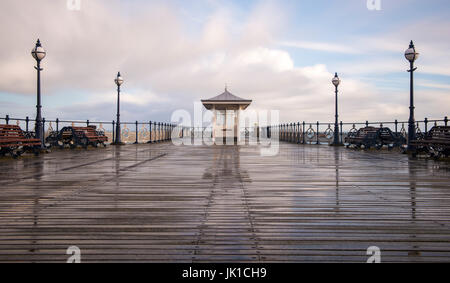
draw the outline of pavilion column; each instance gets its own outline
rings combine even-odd
[[[212,139],[215,144],[216,138],[216,122],[217,112],[215,108],[215,106],[214,104],[212,109],[213,113],[213,119],[212,123],[213,121],[212,130]]]

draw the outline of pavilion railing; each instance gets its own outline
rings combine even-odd
[[[329,144],[333,142],[334,134],[334,123],[308,122],[299,122],[287,123],[263,127],[264,134],[269,137],[277,133],[281,141],[303,144]],[[378,122],[339,122],[339,139],[340,143],[345,143],[345,137],[352,133],[356,132],[359,128],[371,126],[378,127],[386,127],[390,128],[392,132],[403,135],[407,139],[408,135],[407,131],[408,127],[408,122],[395,120],[396,121]],[[427,119],[416,121],[416,132],[417,136],[425,134],[434,126],[441,125],[448,126],[448,119],[447,115],[444,119]]]
[[[148,143],[168,141],[172,139],[173,132],[179,134],[181,138],[181,129],[177,131],[172,131],[178,127],[171,123],[157,122],[153,121],[145,122],[121,122],[121,140],[125,143]],[[93,125],[97,126],[97,131],[103,132],[108,138],[108,143],[112,143],[115,139],[116,135],[116,122],[114,121],[67,120],[63,119],[48,119],[42,118],[44,138],[48,137],[53,131],[58,131],[67,126],[88,126]],[[34,136],[35,123],[35,119],[25,118],[16,118],[5,115],[4,117],[0,117],[0,124],[4,122],[6,124],[14,124],[18,125],[26,132]]]
[[[121,122],[121,138],[124,143],[147,143],[167,141],[171,140],[175,136],[179,138],[190,138],[192,139],[206,137],[212,138],[212,131],[210,127],[189,127],[181,126],[170,123],[150,121],[146,122],[134,121],[136,122]],[[277,134],[281,141],[303,144],[328,144],[333,141],[334,133],[334,123],[310,122],[295,122],[269,126],[251,127],[240,128],[240,132],[259,137],[270,138]],[[108,138],[108,142],[113,142],[117,133],[115,133],[116,121],[67,120],[53,119],[46,120],[44,117],[43,122],[43,127],[44,137],[49,136],[51,132],[58,131],[66,126],[82,126],[97,125],[97,131],[103,132]],[[356,132],[359,128],[368,126],[381,127],[388,127],[395,133],[400,133],[407,139],[408,121],[396,121],[378,122],[339,122],[339,141],[344,144],[345,138],[348,134]],[[7,115],[0,118],[0,125],[3,120],[6,124],[10,124],[14,123],[20,126],[24,131],[34,134],[35,120],[28,117],[24,118],[14,118]],[[416,121],[416,127],[417,135],[426,134],[434,125],[448,125],[448,118],[447,116],[442,119],[427,119]]]

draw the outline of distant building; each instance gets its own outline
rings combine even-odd
[[[227,86],[224,93],[210,99],[201,100],[205,108],[213,112],[212,130],[213,140],[222,139],[233,139],[236,141],[240,141],[240,131],[244,129],[239,129],[239,110],[245,110],[253,101],[238,97],[228,91]]]

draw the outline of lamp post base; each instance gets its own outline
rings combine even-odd
[[[116,145],[121,146],[126,144],[123,142],[113,142],[115,143],[111,143],[111,145]]]

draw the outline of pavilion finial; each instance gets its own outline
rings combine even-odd
[[[225,83],[225,91],[227,91],[227,83]]]

